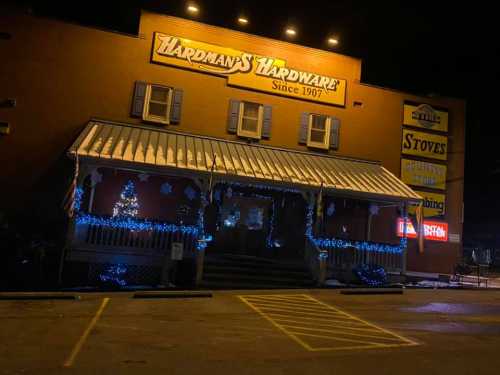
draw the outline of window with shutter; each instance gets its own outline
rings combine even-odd
[[[240,102],[239,114],[239,118],[237,131],[237,135],[243,137],[251,138],[260,139],[261,137],[263,118],[263,105],[257,103],[247,102]]]
[[[331,122],[330,118],[324,115],[310,114],[309,119],[307,139],[307,146],[315,148],[328,149],[329,147]]]
[[[168,87],[158,85],[148,84],[146,90],[143,113],[143,120],[165,124],[169,124],[172,95],[172,89]]]

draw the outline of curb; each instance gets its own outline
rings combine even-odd
[[[81,300],[80,296],[74,295],[65,294],[47,293],[25,293],[21,294],[0,294],[0,300]]]
[[[210,291],[206,292],[202,291],[148,291],[150,292],[145,291],[145,292],[135,292],[132,298],[136,299],[140,298],[144,299],[165,298],[210,298],[214,295]]]
[[[372,295],[393,294],[404,294],[403,289],[400,288],[396,289],[387,289],[379,288],[381,289],[376,288],[370,289],[362,288],[358,288],[360,289],[352,289],[342,290],[341,289],[340,294],[349,295]]]

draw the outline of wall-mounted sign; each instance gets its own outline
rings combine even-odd
[[[424,200],[423,203],[423,213],[424,217],[429,217],[440,216],[444,215],[445,211],[445,195],[443,194],[432,193],[421,191],[414,190],[416,193],[422,196]],[[410,205],[408,209],[410,214],[415,214],[416,208],[418,206]]]
[[[345,106],[346,80],[331,77],[295,69],[287,65],[286,61],[277,58],[257,55],[211,44],[186,39],[155,32],[154,37],[152,56],[152,62],[175,66],[218,75],[225,76],[229,85],[237,86],[282,95],[336,105]]]
[[[408,129],[403,129],[402,146],[402,153],[405,154],[434,159],[445,160],[447,159],[447,137],[433,134],[416,131]]]
[[[417,127],[444,132],[448,132],[448,112],[434,109],[431,105],[425,104],[416,105],[405,103],[404,106],[404,119],[403,123],[404,125]]]
[[[420,161],[405,159],[401,159],[401,180],[407,184],[411,185],[444,190],[446,187],[446,173],[447,167],[444,165]]]
[[[441,241],[445,242],[448,241],[448,224],[444,222],[428,221],[424,221],[424,239],[434,241]],[[406,234],[408,238],[417,238],[417,234],[410,220],[406,220]],[[404,231],[404,218],[398,218],[397,227],[397,234],[399,237],[403,237]]]

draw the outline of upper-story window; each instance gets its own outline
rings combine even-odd
[[[146,87],[146,94],[144,104],[143,112],[142,116],[143,120],[168,124],[170,119],[170,113],[172,90],[171,88],[163,86],[148,84]]]
[[[237,131],[237,135],[242,137],[255,138],[260,139],[261,137],[262,122],[263,112],[263,105],[261,104],[249,102],[240,102],[239,118]]]
[[[180,121],[183,92],[181,89],[156,84],[137,81],[135,85],[134,95],[132,103],[132,116],[139,117],[145,121],[163,124],[179,123]]]
[[[309,114],[309,121],[307,141],[307,146],[312,147],[325,149],[329,149],[330,130],[331,124],[331,119],[325,115]]]
[[[264,104],[231,99],[229,104],[228,123],[228,132],[232,133],[236,133],[239,137],[255,139],[270,138],[271,128],[272,107]]]
[[[340,120],[337,118],[321,114],[316,114],[304,112],[301,116],[301,122],[299,132],[299,143],[304,144],[311,148],[322,149],[326,150],[331,149],[338,149],[339,143],[339,136]]]

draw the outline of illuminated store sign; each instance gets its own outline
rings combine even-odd
[[[155,32],[152,55],[152,62],[185,68],[202,72],[226,76],[229,85],[237,86],[282,95],[319,102],[343,106],[345,105],[346,80],[331,77],[295,69],[287,66],[286,61],[271,57],[261,56],[224,47],[163,34]]]
[[[404,103],[404,120],[403,124],[409,126],[420,127],[426,129],[447,132],[448,128],[448,111],[437,110],[427,104],[415,105]]]
[[[420,161],[405,159],[401,159],[401,180],[407,184],[411,185],[444,190],[446,187],[446,175],[447,167],[444,165]]]
[[[445,195],[443,194],[432,193],[421,191],[413,190],[418,194],[424,199],[423,204],[423,213],[424,217],[428,217],[441,216],[445,214]],[[416,206],[410,204],[409,209],[409,214],[415,214]]]
[[[407,129],[403,129],[402,152],[404,154],[428,158],[443,160],[447,160],[447,137],[439,135],[431,134]]]
[[[444,222],[424,221],[424,236],[425,240],[437,241],[441,241],[445,242],[448,241],[448,224]],[[406,226],[406,234],[408,238],[417,238],[417,234],[412,223],[407,219]],[[397,234],[399,237],[403,237],[404,229],[404,222],[403,218],[398,218],[397,227]]]

